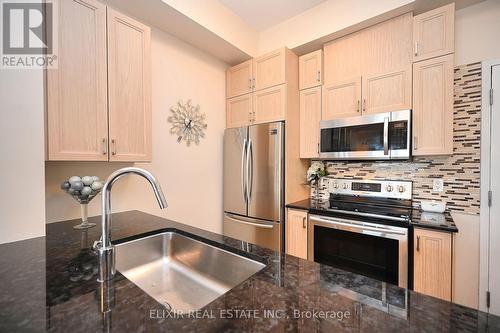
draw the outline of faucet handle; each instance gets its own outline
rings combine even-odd
[[[94,241],[92,248],[96,251],[100,248],[102,248],[102,235],[101,238],[98,240]]]

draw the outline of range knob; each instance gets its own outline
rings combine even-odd
[[[400,185],[399,187],[398,185],[398,191],[401,193],[405,192],[406,188],[405,190],[405,187]]]
[[[349,185],[346,183],[344,183],[342,187],[344,189],[348,189]]]
[[[393,186],[391,185],[387,185],[386,188],[387,192],[392,192],[393,190]]]
[[[336,190],[338,187],[338,183],[333,183],[333,186]]]

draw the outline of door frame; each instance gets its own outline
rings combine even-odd
[[[490,91],[492,84],[492,67],[500,64],[500,59],[495,60],[482,61],[482,77],[481,118],[481,140],[480,175],[480,233],[479,292],[479,310],[487,312],[486,299],[486,294],[488,290],[489,280],[488,274],[489,250],[489,208],[487,204],[488,200],[488,195],[490,180],[490,159],[491,117],[492,107],[490,104]]]

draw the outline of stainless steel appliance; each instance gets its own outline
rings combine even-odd
[[[381,181],[338,179],[330,179],[328,184],[330,195],[329,200],[323,204],[312,209],[309,219],[308,238],[308,259],[327,264],[398,285],[403,288],[408,288],[408,239],[412,205],[411,200],[412,182],[404,181]]]
[[[380,113],[370,115],[323,121],[320,122],[320,158],[335,160],[370,160],[409,159],[411,150],[410,148],[411,128],[411,110],[405,110],[396,112]]]
[[[224,136],[224,235],[280,251],[282,250],[282,225],[284,218],[284,198],[283,194],[284,174],[284,123],[276,122],[239,128],[226,129]]]

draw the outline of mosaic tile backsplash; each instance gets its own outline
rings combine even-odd
[[[414,157],[412,161],[396,162],[387,161],[367,162],[344,162],[330,161],[326,162],[328,176],[334,178],[373,179],[402,180],[413,180],[413,194],[414,206],[418,208],[421,200],[436,200],[445,201],[448,210],[479,214],[480,202],[480,146],[481,84],[481,62],[455,67],[454,74],[454,131],[453,148],[454,152],[452,156],[422,157]],[[324,177],[318,188],[318,194],[313,186],[311,195],[327,198],[327,187],[329,178]],[[433,181],[436,177],[443,179],[445,189],[441,192],[433,192]]]

